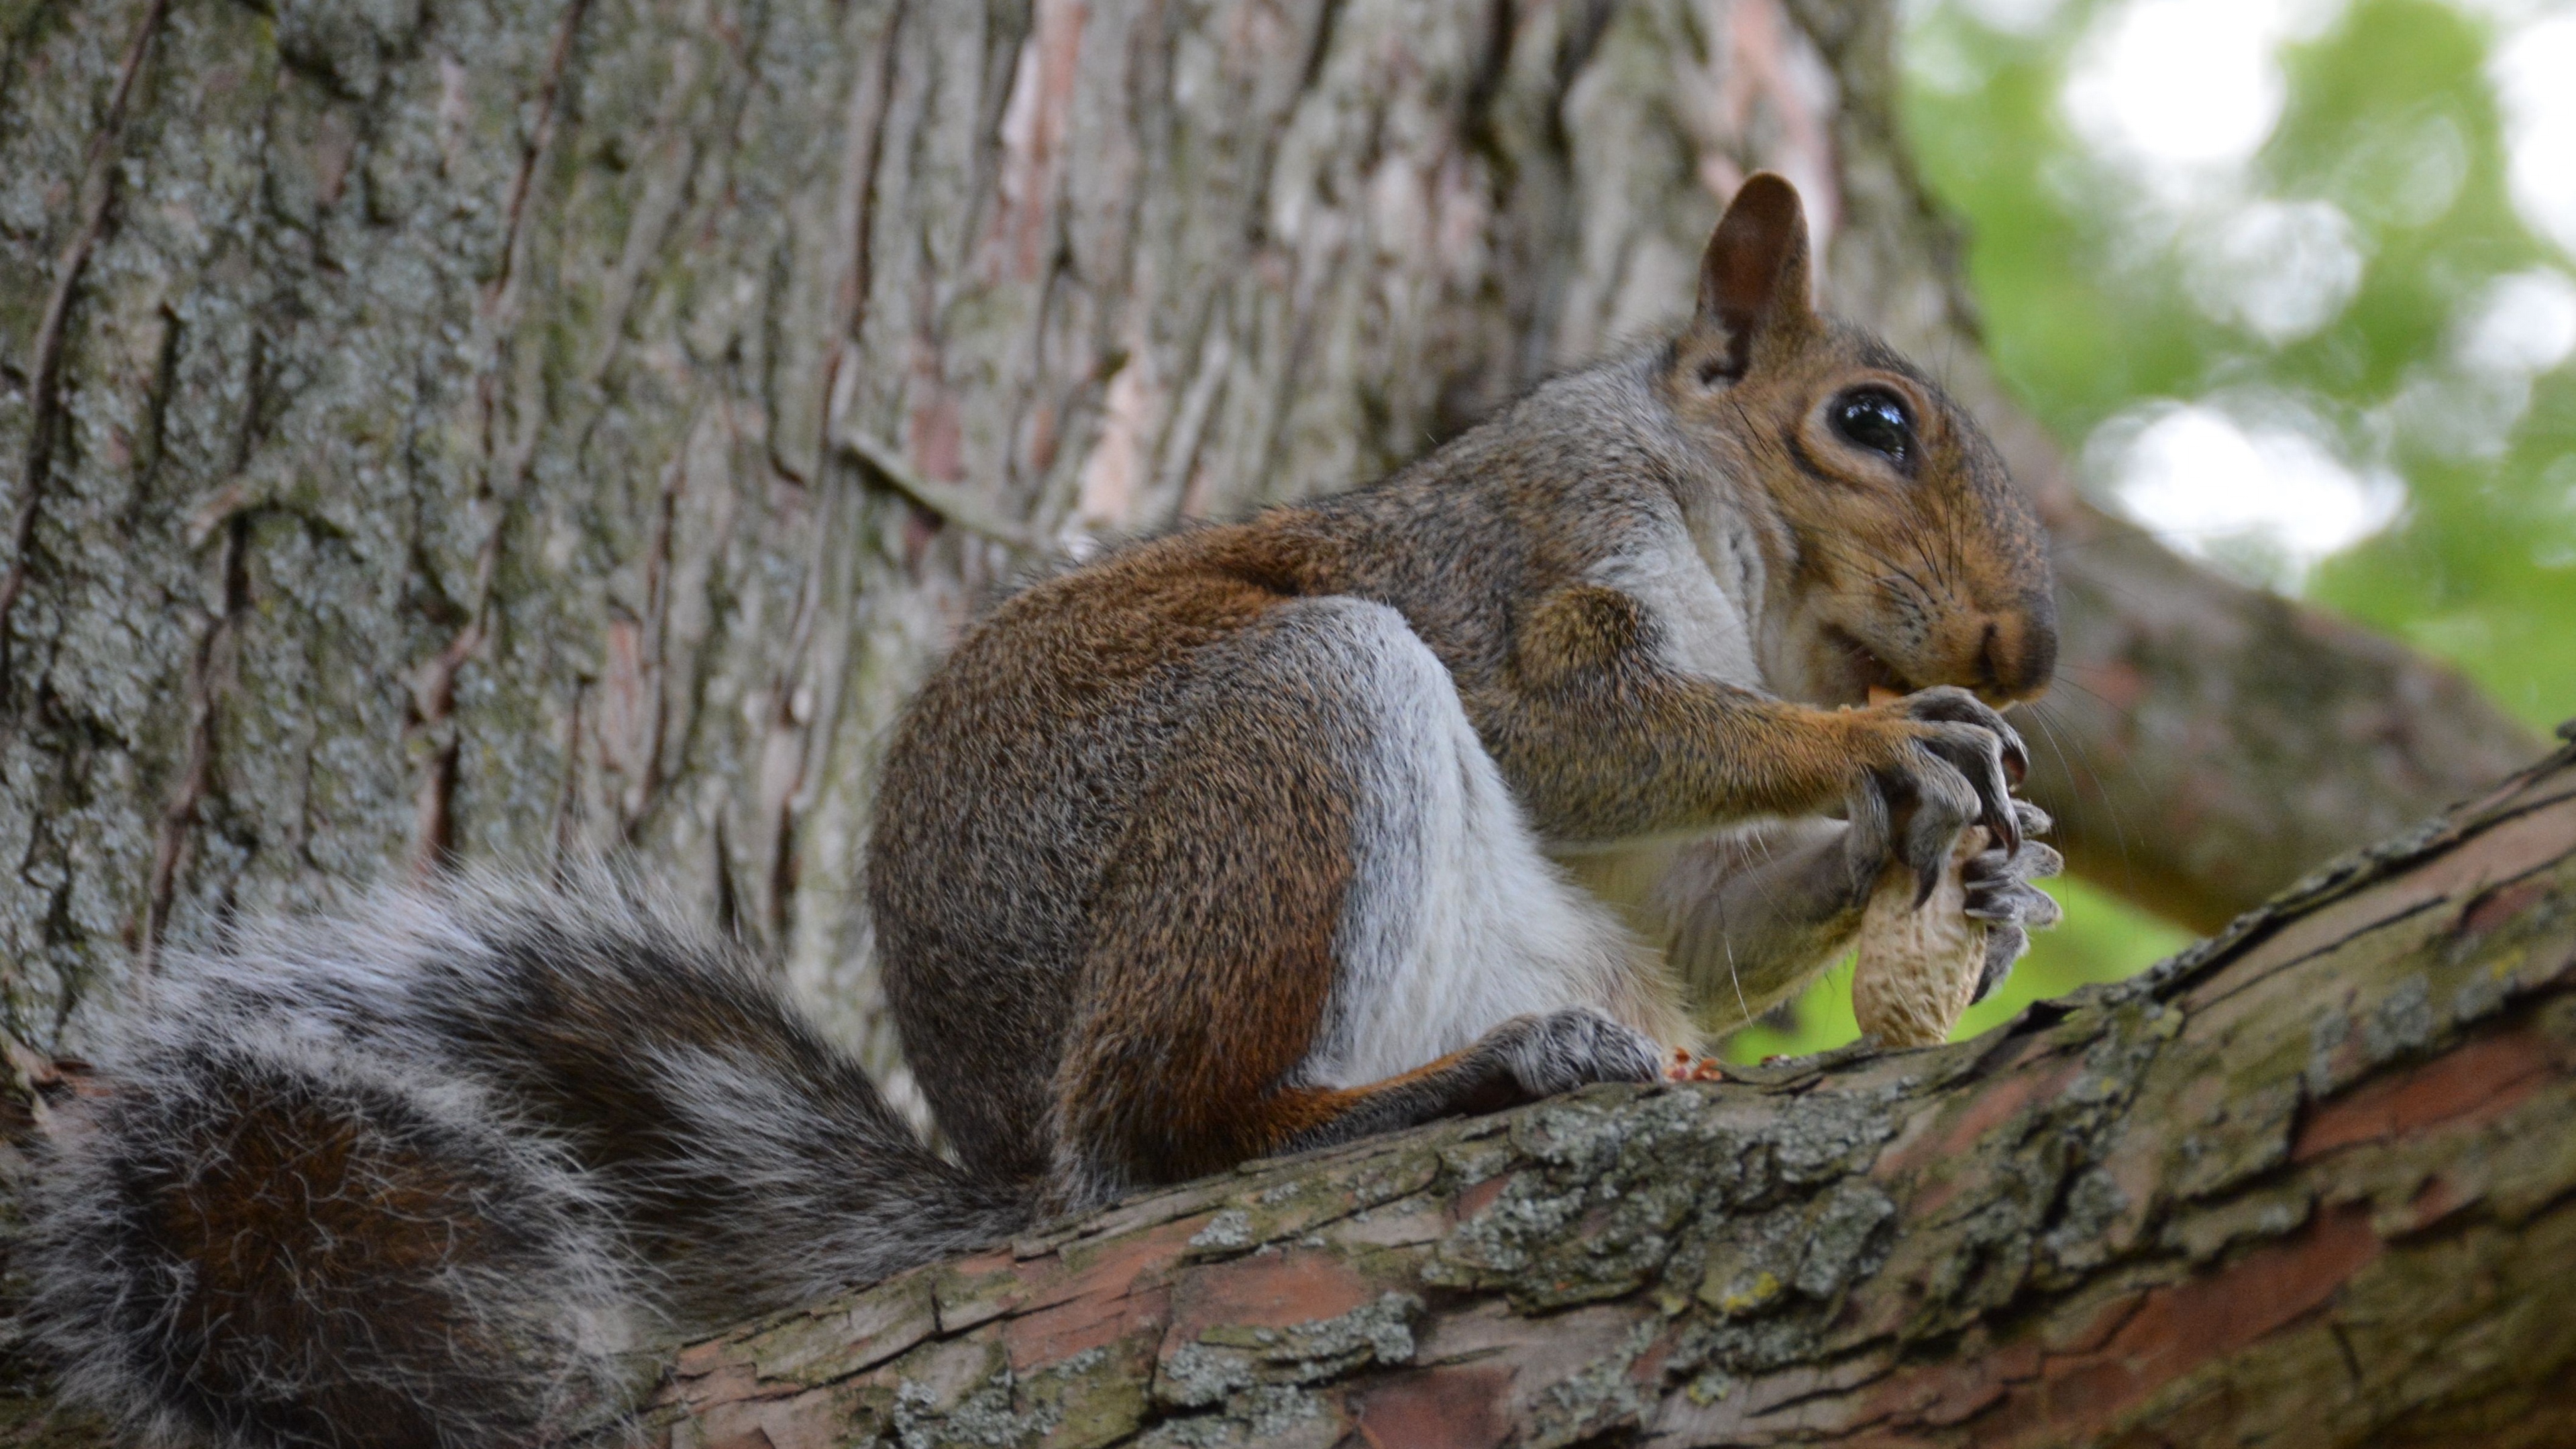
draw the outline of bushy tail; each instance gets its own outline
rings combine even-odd
[[[644,1334],[749,1316],[1009,1235],[1028,1215],[1022,1186],[978,1182],[926,1151],[855,1064],[828,1046],[737,954],[674,925],[600,879],[562,891],[521,890],[480,878],[430,892],[384,893],[346,916],[265,926],[224,954],[173,961],[150,996],[107,1027],[95,1088],[68,1112],[33,1182],[30,1249],[37,1334],[62,1360],[65,1391],[119,1415],[146,1440],[251,1445],[460,1445],[528,1442],[613,1411],[632,1392],[621,1353]]]

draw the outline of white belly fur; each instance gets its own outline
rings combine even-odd
[[[1548,859],[1464,713],[1449,673],[1393,609],[1346,598],[1302,605],[1331,609],[1333,627],[1351,629],[1369,666],[1351,683],[1369,718],[1372,747],[1357,794],[1355,877],[1335,938],[1341,973],[1321,1035],[1295,1076],[1316,1086],[1357,1086],[1401,1074],[1470,1045],[1495,1026],[1516,1015],[1588,1006],[1674,1046],[1694,1040],[1658,962],[1607,910]]]

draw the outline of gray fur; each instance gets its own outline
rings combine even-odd
[[[1818,971],[1853,945],[1870,892],[1892,858],[1895,829],[1887,801],[1875,790],[1861,792],[1846,807],[1847,819],[1771,822],[1726,834],[1701,846],[1665,883],[1659,907],[1675,924],[1667,959],[1683,979],[1704,1020],[1720,1031],[1751,1021],[1797,994]],[[1964,870],[1968,915],[1988,922],[1986,961],[1975,1000],[1990,994],[2029,947],[2028,932],[2057,924],[2061,907],[2032,881],[2060,873],[2063,857],[2035,838],[2052,828],[2047,813],[2026,801],[2014,800],[2015,822],[2023,839],[2012,851],[1996,845],[1973,858]],[[1974,817],[1954,801],[1950,832]]]
[[[1320,1033],[1297,1073],[1302,1082],[1348,1088],[1391,1077],[1473,1044],[1508,1019],[1609,1003],[1637,1021],[1652,1021],[1660,1003],[1661,973],[1625,929],[1550,862],[1466,716],[1448,674],[1399,613],[1386,606],[1349,598],[1301,600],[1280,611],[1316,639],[1311,658],[1277,661],[1315,677],[1338,679],[1355,718],[1354,866],[1333,949],[1338,968]]]
[[[573,1412],[621,1402],[617,1353],[644,1332],[729,1321],[999,1239],[1026,1219],[1020,1195],[939,1162],[882,1103],[857,1066],[828,1048],[737,953],[676,924],[634,890],[600,875],[551,891],[478,876],[429,892],[381,892],[345,915],[260,925],[226,953],[173,960],[151,994],[109,1023],[92,1094],[75,1103],[36,1174],[32,1203],[37,1337],[64,1364],[66,1392],[114,1414],[144,1442],[492,1444],[543,1436]],[[425,1264],[354,1255],[376,1232],[397,1239],[427,1214],[451,1242]],[[233,1234],[277,1245],[244,1293],[213,1294]],[[241,1163],[260,1183],[227,1180],[236,1155],[290,1139],[310,1157]],[[346,1129],[362,1158],[333,1176],[333,1124]]]
[[[1887,825],[1855,807],[1849,822],[1818,819],[1767,823],[1727,833],[1694,850],[1663,884],[1662,911],[1674,925],[1667,957],[1704,1022],[1720,1032],[1751,1021],[1800,992],[1818,971],[1853,944],[1871,885],[1887,860]]]
[[[602,1196],[554,1144],[505,1126],[485,1094],[422,1066],[314,1034],[220,993],[179,988],[149,1031],[130,1031],[109,1078],[115,1097],[77,1110],[73,1131],[42,1163],[31,1205],[32,1310],[37,1339],[64,1365],[64,1395],[108,1412],[136,1442],[262,1445],[336,1442],[314,1403],[329,1396],[375,1399],[378,1425],[438,1425],[440,1443],[487,1443],[545,1428],[619,1390],[615,1353],[634,1339],[647,1295],[635,1271],[601,1231]],[[476,1328],[463,1338],[510,1345],[503,1355],[448,1352],[442,1342],[388,1354],[371,1331],[335,1332],[335,1319],[375,1307],[296,1254],[298,1272],[275,1281],[275,1301],[304,1331],[260,1336],[207,1329],[190,1309],[197,1273],[169,1244],[153,1209],[156,1196],[220,1171],[238,1124],[219,1110],[247,1090],[272,1100],[300,1097],[383,1153],[355,1176],[380,1178],[405,1170],[392,1159],[409,1153],[429,1169],[477,1185],[478,1207],[500,1222],[511,1250],[484,1256],[448,1255],[415,1280],[416,1294]],[[363,1192],[360,1182],[323,1184],[338,1199]]]

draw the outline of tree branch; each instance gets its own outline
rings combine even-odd
[[[651,1414],[654,1443],[687,1444],[1651,1444],[2546,1443],[2576,1435],[2576,1313],[2576,842],[2576,752],[2564,751],[2468,807],[2336,864],[2137,981],[2085,991],[1967,1044],[1877,1057],[1846,1053],[1745,1072],[1726,1084],[1602,1090],[1197,1183],[682,1350]]]

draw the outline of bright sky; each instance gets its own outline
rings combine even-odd
[[[2314,431],[2293,421],[2202,403],[2148,407],[2105,426],[2087,451],[2108,453],[2125,507],[2172,546],[2202,555],[2214,553],[2292,586],[2314,561],[2388,524],[2403,504],[2403,485],[2391,473],[2358,474],[2319,442]]]
[[[2103,10],[2078,48],[2060,100],[2075,132],[2138,183],[2143,227],[2179,242],[2193,300],[2211,316],[2278,346],[2329,325],[2357,291],[2365,262],[2352,221],[2329,200],[2255,195],[2247,166],[2275,129],[2286,99],[2281,47],[2320,34],[2339,17],[2343,0],[2126,0]],[[2293,587],[2311,564],[2391,522],[2404,494],[2382,462],[2345,456],[2346,441],[2285,399],[2210,398],[2155,402],[2106,423],[2086,447],[2087,460],[2140,522],[2186,550],[2219,556]],[[2362,434],[2385,438],[2402,429],[2416,442],[2468,451],[2503,435],[2527,407],[2531,380],[2576,353],[2576,283],[2564,268],[2542,268],[2497,279],[2456,318],[2451,355],[2409,382]],[[2462,0],[2498,27],[2491,72],[2505,122],[2514,200],[2535,232],[2576,253],[2576,0]],[[1994,28],[2028,34],[2054,16],[2059,0],[1958,0]],[[2434,183],[2458,138],[2417,137]],[[2448,185],[2428,190],[2446,201],[2457,185],[2455,156]]]
[[[2063,103],[2077,130],[2101,149],[2133,164],[2150,184],[2178,200],[2230,181],[2268,138],[2282,111],[2287,89],[2275,56],[2284,41],[2316,35],[2334,18],[2335,6],[2315,0],[2130,0],[2105,10],[2079,52],[2066,84]]]
[[[2475,305],[2464,314],[2455,350],[2463,366],[2486,372],[2535,374],[2553,369],[2576,351],[2576,281],[2556,269],[2539,268],[2497,278]],[[2576,168],[2576,153],[2571,153],[2570,168]]]
[[[2576,254],[2576,7],[2561,6],[2555,14],[2541,14],[2511,24],[2492,60],[2491,71],[2505,115],[2513,191],[2517,205],[2532,226],[2572,254]]]

